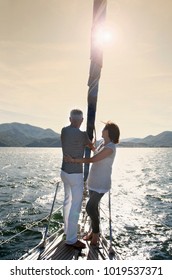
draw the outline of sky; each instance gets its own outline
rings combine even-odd
[[[80,129],[85,130],[86,124],[87,107],[88,79],[90,60],[90,41],[93,5],[93,0],[0,0],[0,124],[15,122],[25,123],[44,128],[50,128],[59,133],[62,127],[69,124],[69,112],[76,107],[84,111],[84,121]],[[103,64],[99,86],[96,117],[97,137],[101,137],[101,131],[103,127],[102,121],[110,120],[118,124],[121,132],[121,138],[138,137],[142,138],[148,135],[156,135],[164,131],[172,131],[172,0],[107,0],[106,29],[110,31],[112,37],[110,41],[104,45],[103,54]]]

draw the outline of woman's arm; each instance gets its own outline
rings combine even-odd
[[[96,149],[94,145],[95,144],[90,141],[90,144],[89,142],[88,146],[90,149],[91,150],[94,152]]]
[[[81,159],[72,158],[72,157],[68,155],[64,156],[64,160],[67,162],[78,163],[92,163],[102,160],[107,157],[111,155],[113,152],[113,150],[109,148],[104,148],[102,151],[90,158],[79,158]]]

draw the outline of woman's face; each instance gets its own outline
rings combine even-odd
[[[108,136],[109,138],[108,130],[104,128],[102,131],[102,138],[107,139]]]

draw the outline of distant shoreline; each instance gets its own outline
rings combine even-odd
[[[61,134],[57,133],[51,129],[45,129],[27,124],[18,123],[13,123],[0,124],[0,147],[16,147],[49,148],[54,148],[61,147]],[[172,131],[165,131],[155,136],[151,135],[144,138],[133,138],[121,139],[118,145],[119,147],[130,148],[158,148],[156,147],[165,148],[172,147]]]

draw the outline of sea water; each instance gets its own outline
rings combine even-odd
[[[130,260],[142,260],[151,259],[155,260],[172,259],[172,148],[119,148],[118,146],[112,174],[112,184],[111,195],[105,194],[102,200],[101,207],[104,211],[101,217],[101,229],[108,238],[110,234],[109,229],[109,217],[111,214],[112,220],[112,227],[113,243],[117,251],[123,259]],[[56,183],[60,173],[62,154],[60,148],[0,148],[0,260],[17,259],[29,249],[38,244],[43,236],[52,204],[56,188]],[[53,232],[57,230],[62,220],[62,210],[55,214],[53,214],[49,230]],[[63,185],[61,184],[57,194],[55,208],[57,208],[62,204],[63,198]],[[111,211],[109,211],[109,197],[111,204]]]

